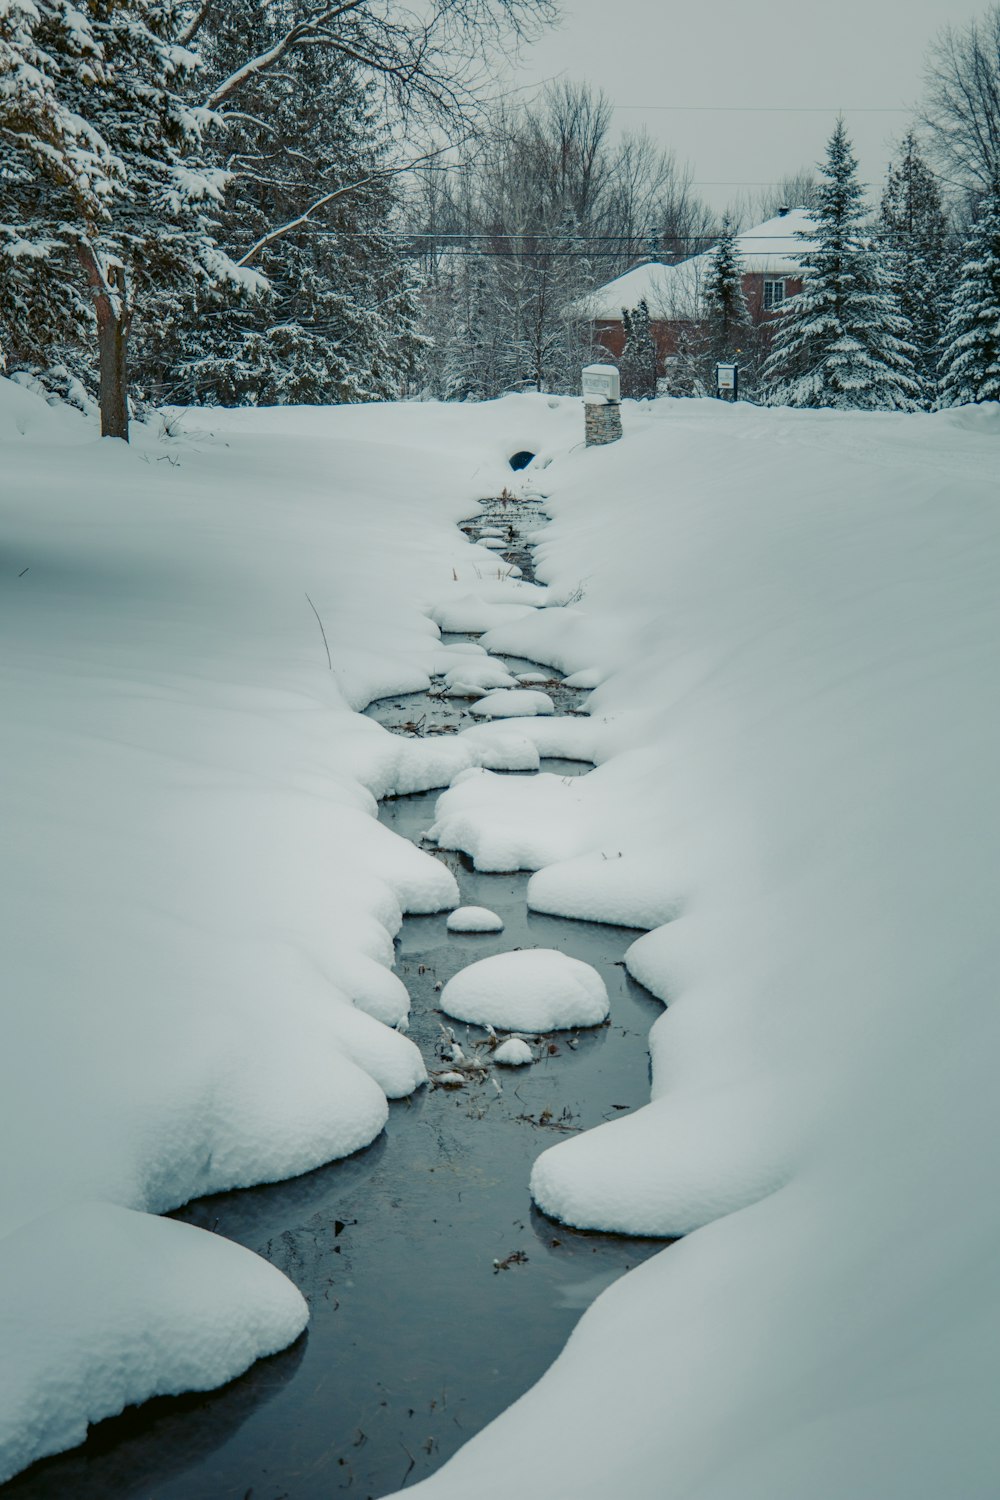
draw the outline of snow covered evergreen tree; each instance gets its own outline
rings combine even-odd
[[[973,222],[972,231],[958,275],[944,333],[940,375],[940,405],[951,406],[1000,400],[1000,182],[981,196]]]
[[[204,137],[214,120],[210,112],[192,106],[184,96],[198,57],[178,42],[179,24],[175,0],[6,0],[0,8],[0,131],[14,212],[17,258],[31,257],[38,274],[32,304],[49,304],[46,312],[35,311],[33,333],[45,346],[71,342],[80,335],[83,308],[88,302],[96,318],[102,433],[128,437],[127,360],[133,325],[150,298],[168,289],[211,284],[227,278],[246,285],[259,279],[238,269],[216,244],[209,213],[221,200],[228,174],[205,164]],[[6,342],[24,339],[19,306],[24,283],[8,270],[0,285],[0,314]],[[8,234],[5,261],[12,259]]]
[[[221,142],[234,183],[217,215],[217,233],[239,265],[264,274],[270,291],[261,297],[236,299],[203,289],[192,304],[172,309],[151,327],[141,353],[139,380],[153,398],[242,404],[311,403],[397,398],[403,390],[419,350],[415,272],[395,234],[398,202],[384,128],[371,85],[335,49],[311,47],[289,57],[281,69],[249,77]],[[206,68],[224,75],[239,64],[250,33],[264,50],[275,47],[289,18],[269,0],[238,0],[210,16],[198,36]]]
[[[643,299],[635,309],[622,309],[625,340],[619,365],[622,396],[635,399],[655,397],[657,387],[657,350],[652,331],[648,304]]]
[[[909,337],[915,348],[914,364],[925,392],[925,404],[931,405],[935,394],[946,304],[940,292],[954,268],[952,238],[937,182],[921,153],[914,134],[911,130],[903,140],[901,158],[890,168],[882,199],[879,224],[879,239],[902,315],[910,327]]]
[[[461,252],[449,256],[447,252],[444,265],[438,267],[437,297],[427,326],[434,331],[433,341],[441,353],[440,383],[430,393],[446,400],[482,400],[495,393],[500,386],[499,367],[507,322],[501,323],[496,316],[496,296],[490,288],[491,273],[485,258],[474,253]]]
[[[889,278],[871,240],[862,229],[864,211],[862,190],[857,179],[857,165],[842,119],[838,121],[829,142],[815,214],[815,227],[808,237],[813,243],[802,292],[786,301],[773,325],[773,343],[764,367],[770,405],[908,410],[919,404],[923,393],[913,363],[914,347]]]
[[[730,217],[725,215],[720,235],[711,257],[702,292],[702,305],[707,352],[711,363],[733,361],[746,338],[750,325],[750,318],[743,287],[743,270],[735,227]]]
[[[714,380],[710,388],[707,375],[708,363],[700,323],[685,321],[680,324],[677,335],[675,353],[666,360],[666,378],[668,394],[675,397],[703,397],[709,394],[710,389],[714,390]]]

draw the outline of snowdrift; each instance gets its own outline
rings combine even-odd
[[[388,1100],[418,1088],[427,1076],[418,1050],[398,1030],[410,1001],[391,964],[401,914],[453,908],[458,891],[448,870],[376,822],[376,796],[446,784],[461,769],[506,761],[505,745],[401,740],[354,711],[381,694],[420,687],[455,663],[428,614],[435,597],[480,589],[482,561],[454,526],[509,479],[506,418],[466,428],[459,412],[441,412],[429,438],[424,408],[176,413],[168,433],[136,427],[132,446],[99,442],[87,420],[0,379],[2,501],[0,718],[3,936],[7,1017],[0,1067],[0,1358],[0,1481],[36,1458],[80,1441],[88,1424],[154,1394],[214,1386],[296,1338],[306,1322],[304,1301],[279,1272],[233,1244],[155,1217],[197,1195],[287,1177],[365,1147],[383,1129]],[[507,413],[540,443],[560,415],[522,400]],[[521,612],[516,582],[492,581],[483,605],[494,619]]]
[[[832,1500],[994,1495],[1000,1455],[993,1409],[1000,1384],[1000,1208],[990,1145],[1000,1129],[996,851],[1000,844],[1000,704],[994,688],[1000,627],[1000,516],[995,487],[1000,408],[913,417],[760,411],[708,402],[663,402],[625,409],[625,441],[554,463],[545,475],[553,521],[539,544],[539,579],[570,606],[496,624],[482,643],[587,675],[599,769],[568,787],[555,777],[507,781],[472,772],[439,801],[438,834],[486,868],[535,867],[528,900],[541,911],[653,927],[629,949],[628,966],[667,1006],[652,1032],[651,1104],[541,1153],[531,1187],[541,1209],[578,1227],[685,1238],[601,1295],[546,1378],[432,1478],[407,1492],[431,1500],[628,1496],[628,1500]]]

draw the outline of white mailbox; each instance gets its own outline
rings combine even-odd
[[[608,364],[599,363],[584,367],[582,374],[582,389],[585,402],[598,403],[616,403],[620,401],[620,380],[617,368]]]

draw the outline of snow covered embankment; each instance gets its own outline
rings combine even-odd
[[[1000,845],[1000,716],[993,682],[1000,627],[1000,515],[995,496],[998,408],[914,418],[768,412],[704,402],[626,409],[626,441],[555,464],[545,475],[554,520],[540,546],[539,575],[574,605],[495,625],[483,644],[592,674],[596,770],[573,785],[468,775],[439,802],[437,834],[487,868],[535,867],[528,902],[547,912],[656,924],[629,952],[629,968],[669,1005],[652,1032],[653,1096],[649,1107],[553,1147],[537,1162],[531,1188],[543,1208],[580,1226],[689,1237],[603,1294],[540,1385],[413,1493],[435,1499],[626,1495],[631,1500],[822,1500],[993,1496],[1000,1459],[993,1405],[1000,1382],[1000,1206],[988,1143],[1000,1133],[996,848]]]
[[[381,1131],[390,1098],[417,1088],[426,1075],[418,1051],[399,1031],[409,1000],[390,963],[402,911],[441,911],[458,899],[450,873],[375,821],[375,795],[439,785],[483,759],[473,745],[402,741],[353,711],[381,693],[424,686],[448,665],[426,603],[455,578],[473,588],[492,554],[468,547],[453,529],[479,491],[472,475],[505,424],[463,426],[462,414],[409,408],[191,414],[180,439],[161,441],[137,428],[133,447],[97,442],[84,420],[0,379],[4,530],[2,590],[3,942],[9,1017],[0,1067],[0,1478],[81,1438],[88,1424],[154,1394],[214,1386],[297,1337],[308,1315],[301,1296],[279,1273],[238,1247],[186,1226],[150,1218],[195,1196],[295,1174],[363,1147]]]

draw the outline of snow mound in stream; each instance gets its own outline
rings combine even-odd
[[[516,687],[516,680],[503,664],[495,659],[484,655],[476,658],[468,658],[448,669],[445,675],[445,688],[457,696],[460,688],[470,687],[484,692],[495,689]]]
[[[503,931],[504,923],[499,916],[486,908],[478,906],[464,906],[450,913],[447,919],[447,929],[452,932],[469,933],[487,933]]]
[[[512,1037],[501,1044],[493,1054],[493,1059],[496,1064],[508,1067],[521,1067],[533,1063],[533,1056],[530,1046],[522,1038]]]
[[[529,689],[502,689],[488,694],[473,705],[471,711],[474,715],[493,718],[526,717],[555,713],[553,701],[545,692]]]
[[[609,1014],[609,1000],[604,982],[593,967],[554,950],[532,949],[500,954],[481,960],[460,971],[445,986],[440,998],[443,1011],[462,1021],[509,1030],[546,1031],[601,1024]]]

